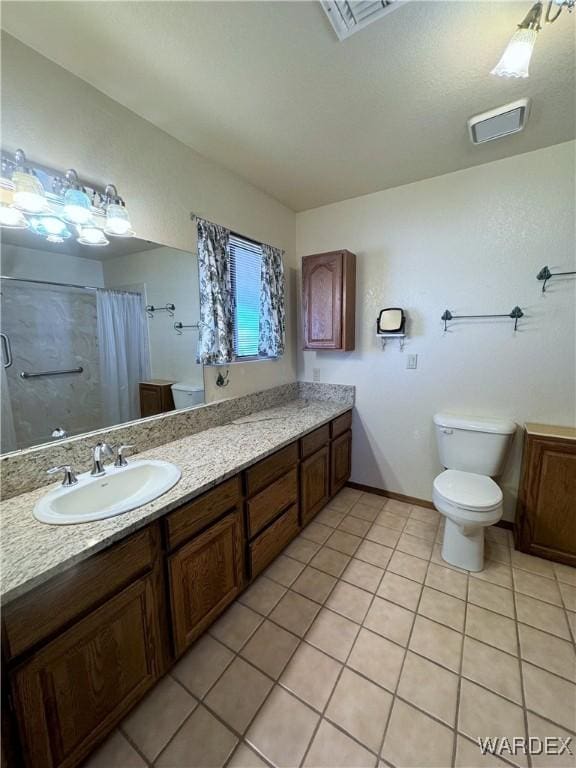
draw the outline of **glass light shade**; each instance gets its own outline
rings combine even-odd
[[[522,78],[527,78],[529,75],[529,65],[538,33],[536,29],[518,29],[513,36],[495,68],[491,72],[491,74],[507,77]]]
[[[17,171],[13,175],[14,190],[13,205],[20,210],[30,213],[39,213],[47,209],[47,203],[42,185],[36,176],[29,173],[25,173]]]
[[[79,231],[79,236],[76,241],[81,244],[96,247],[101,247],[109,245],[109,241],[106,237],[103,231],[95,227],[82,227]]]
[[[66,221],[80,226],[92,223],[92,215],[90,199],[86,193],[79,189],[72,188],[66,191],[64,197],[64,217]]]
[[[24,229],[28,227],[28,223],[22,212],[13,207],[14,184],[8,179],[2,177],[0,180],[0,226],[5,228]]]
[[[107,211],[105,231],[107,234],[118,237],[132,237],[134,233],[126,207],[117,203],[110,203],[107,207]]]
[[[64,222],[56,216],[50,215],[32,218],[30,223],[32,231],[36,234],[45,238],[52,242],[62,242],[72,236],[72,234]]]

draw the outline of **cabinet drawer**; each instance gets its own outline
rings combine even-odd
[[[301,458],[306,458],[317,451],[329,441],[330,437],[330,426],[327,424],[305,436],[300,440],[301,452]]]
[[[168,545],[169,549],[174,549],[205,528],[212,522],[237,505],[241,498],[240,476],[238,475],[225,482],[189,503],[184,505],[166,517],[166,524]]]
[[[252,578],[261,572],[287,545],[297,534],[299,529],[298,522],[298,509],[296,504],[289,508],[281,517],[268,528],[249,545],[251,572]]]
[[[351,429],[352,423],[352,412],[348,411],[335,419],[331,422],[331,437],[334,438],[347,431]]]
[[[248,469],[245,471],[246,490],[247,496],[252,496],[270,484],[283,475],[297,463],[298,459],[298,443],[294,442]]]
[[[151,569],[159,549],[159,526],[154,524],[59,575],[4,608],[3,612],[6,650],[9,658],[16,656],[87,613],[141,574]]]
[[[293,468],[285,475],[263,490],[247,502],[248,535],[251,539],[268,524],[277,514],[290,505],[297,501],[298,495],[297,469]]]

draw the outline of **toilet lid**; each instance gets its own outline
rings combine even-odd
[[[437,493],[449,502],[463,508],[473,510],[486,510],[496,507],[502,502],[503,496],[502,492],[498,485],[488,476],[456,470],[446,470],[434,479],[434,487]]]

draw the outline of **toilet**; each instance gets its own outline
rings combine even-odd
[[[442,557],[447,563],[468,570],[477,572],[483,570],[484,558],[484,528],[500,521],[503,511],[503,493],[492,477],[500,475],[516,429],[516,424],[510,420],[461,416],[449,413],[438,413],[433,417],[440,460],[446,469],[435,478],[433,484],[433,502],[436,509],[446,518],[442,549]]]
[[[204,387],[185,382],[177,382],[171,385],[175,409],[187,408],[204,403]]]

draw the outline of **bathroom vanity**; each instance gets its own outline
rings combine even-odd
[[[144,507],[108,520],[73,526],[43,526],[33,519],[31,509],[45,488],[3,502],[4,533],[11,536],[6,555],[9,567],[3,582],[4,739],[16,739],[15,754],[22,755],[23,766],[37,768],[76,767],[240,593],[269,564],[344,484],[350,475],[351,406],[341,403],[296,400],[148,451],[141,456],[172,461],[182,468],[182,481],[166,494]],[[13,559],[20,551],[22,563]]]

